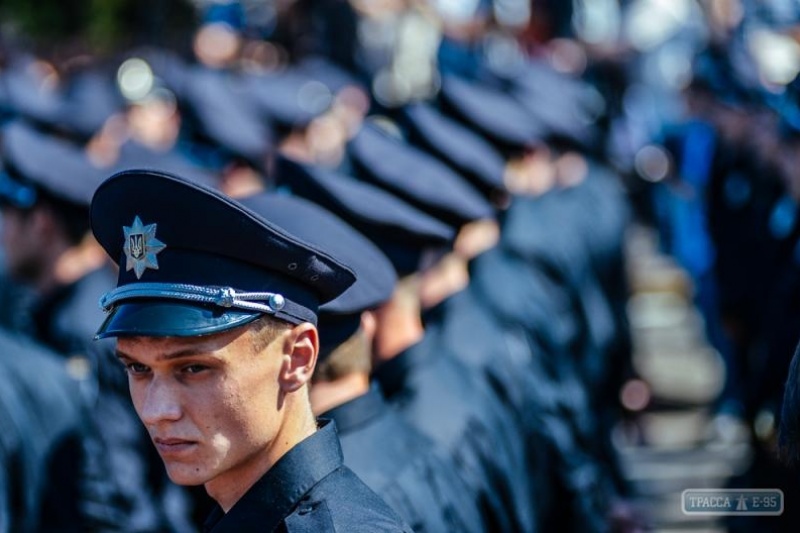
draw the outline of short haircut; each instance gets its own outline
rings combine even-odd
[[[257,353],[265,349],[280,333],[293,327],[290,323],[277,319],[269,315],[264,314],[249,325],[253,333],[253,350]]]

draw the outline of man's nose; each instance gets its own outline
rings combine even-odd
[[[144,396],[139,411],[139,415],[143,423],[147,426],[156,425],[162,422],[169,421],[175,421],[181,418],[182,412],[180,400],[180,395],[176,385],[162,378],[154,377],[147,386],[144,392]]]

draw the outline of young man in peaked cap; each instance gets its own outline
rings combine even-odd
[[[219,193],[166,174],[149,171],[128,171],[113,176],[96,191],[91,210],[92,230],[108,254],[120,264],[118,286],[100,301],[108,315],[98,331],[98,337],[118,337],[118,356],[127,369],[132,400],[173,481],[183,485],[203,485],[218,505],[205,524],[206,531],[408,531],[400,519],[344,465],[334,423],[314,421],[307,390],[317,359],[319,341],[315,324],[318,305],[339,295],[353,283],[355,277],[345,266]]]

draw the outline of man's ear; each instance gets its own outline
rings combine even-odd
[[[317,360],[319,347],[318,332],[313,324],[305,322],[293,327],[286,335],[283,348],[284,361],[279,378],[280,385],[284,392],[294,392],[311,381]]]
[[[363,331],[368,343],[371,345],[374,338],[377,327],[377,319],[374,312],[370,310],[361,312],[360,322],[362,331]]]

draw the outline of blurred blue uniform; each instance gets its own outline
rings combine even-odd
[[[423,340],[374,370],[374,375],[391,403],[409,423],[431,438],[453,458],[460,469],[460,474],[479,496],[478,505],[486,521],[483,526],[490,531],[530,531],[536,528],[536,510],[531,507],[528,474],[519,466],[526,464],[523,439],[513,419],[482,380],[449,352],[450,348],[442,345],[437,335],[427,333]]]
[[[0,479],[0,532],[48,531],[96,531],[117,530],[124,522],[124,513],[115,484],[106,478],[109,466],[105,455],[97,448],[97,440],[76,381],[69,376],[59,356],[33,344],[0,332],[0,458],[2,465]]]
[[[320,416],[336,421],[346,465],[403,517],[416,532],[457,531],[482,531],[480,515],[469,493],[461,489],[463,483],[452,465],[439,455],[434,442],[421,434],[400,417],[385,401],[378,387],[373,386],[368,393],[335,408]]]
[[[524,431],[528,464],[526,469],[531,479],[531,505],[537,509],[538,529],[545,531],[569,527],[576,530],[599,531],[603,529],[608,508],[608,478],[596,460],[587,452],[585,438],[591,431],[585,392],[574,374],[564,372],[564,365],[555,359],[564,354],[545,353],[519,324],[495,311],[491,298],[485,298],[480,287],[474,282],[465,290],[448,299],[427,318],[426,329],[435,331],[459,359],[482,374]],[[505,284],[511,290],[518,290],[519,284],[499,269],[493,269],[496,278],[492,285]],[[547,304],[543,298],[528,300],[538,306]],[[485,254],[497,255],[502,253],[496,249]],[[504,256],[501,260],[505,265],[512,261]]]

